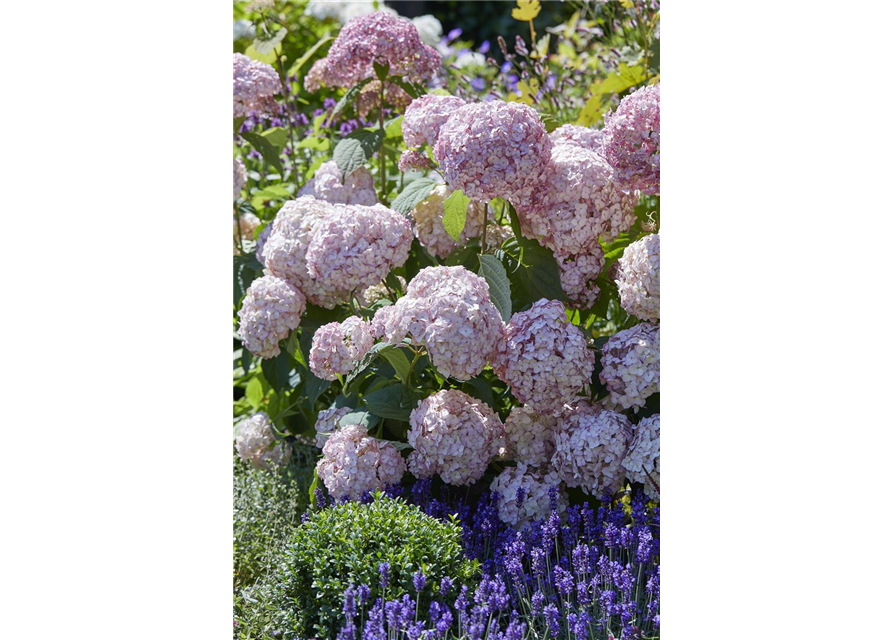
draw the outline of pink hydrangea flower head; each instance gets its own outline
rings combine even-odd
[[[398,213],[380,204],[371,206],[349,205],[338,205],[332,214],[323,218],[315,229],[306,253],[307,271],[327,299],[345,301],[354,291],[358,293],[366,288],[383,280],[392,269],[403,265],[409,254],[413,237],[409,221]]]
[[[409,336],[414,345],[425,345],[432,364],[442,375],[462,380],[470,379],[481,372],[504,338],[504,326],[498,311],[489,298],[489,288],[485,280],[460,266],[448,267],[441,266],[424,268],[409,284],[406,294],[393,305],[378,309],[372,323],[375,335],[395,344]]]
[[[560,254],[555,255],[559,268],[562,288],[567,296],[569,306],[580,309],[590,309],[596,302],[601,291],[595,282],[604,266],[604,254],[600,244],[594,242],[584,253],[567,256]]]
[[[506,446],[506,456],[520,464],[525,464],[531,468],[544,467],[548,465],[554,453],[554,434],[558,420],[553,416],[540,414],[528,406],[512,407],[510,413],[505,422]]]
[[[466,214],[466,223],[458,242],[449,235],[443,225],[444,207],[444,202],[453,191],[446,185],[438,185],[428,197],[417,204],[411,213],[414,223],[414,232],[421,245],[427,249],[430,254],[440,259],[444,259],[459,246],[465,246],[471,238],[481,237],[483,228],[483,216],[487,207],[486,203],[470,202]]]
[[[372,348],[374,341],[370,325],[357,316],[351,316],[341,323],[333,322],[322,326],[314,333],[309,359],[309,368],[319,378],[327,380],[335,380],[339,374],[346,375],[352,371],[355,365]]]
[[[378,197],[374,185],[374,180],[368,169],[361,167],[349,174],[345,179],[336,162],[332,160],[324,163],[319,167],[313,177],[299,190],[299,196],[307,195],[334,204],[343,204],[369,206],[378,204]]]
[[[621,305],[628,313],[644,320],[660,320],[660,234],[650,234],[627,246],[618,262],[617,281]]]
[[[406,470],[406,465],[400,453],[392,444],[381,442],[369,436],[361,425],[347,425],[334,432],[327,440],[323,447],[324,458],[319,461],[316,468],[319,477],[333,497],[357,500],[366,492],[381,489],[400,482]]]
[[[566,124],[559,127],[550,134],[554,146],[565,144],[577,146],[601,154],[603,153],[603,147],[604,131],[570,124]]]
[[[433,148],[437,139],[441,127],[455,111],[467,103],[464,99],[454,96],[427,94],[412,101],[405,111],[402,126],[405,144],[410,148],[419,147],[426,143]]]
[[[252,59],[240,53],[233,53],[233,117],[237,118],[246,116],[252,111],[267,111],[275,105],[274,95],[280,92],[281,88],[280,78],[272,66]]]
[[[356,111],[361,118],[366,118],[371,111],[376,116],[381,105],[381,81],[373,80],[362,89],[355,103]],[[385,85],[384,99],[386,105],[393,106],[397,113],[403,112],[411,102],[412,98],[406,91],[396,84],[389,82]]]
[[[530,469],[527,465],[521,463],[514,467],[505,468],[491,483],[490,490],[499,496],[498,511],[500,520],[520,529],[534,520],[541,520],[547,518],[551,512],[549,491],[553,488],[557,488],[557,505],[559,514],[565,512],[569,504],[568,495],[561,485],[561,479],[555,471],[542,471]]]
[[[630,194],[621,190],[615,181],[613,171],[604,159],[595,152],[573,145],[562,144],[554,147],[548,166],[538,172],[539,188],[532,192],[530,197],[515,202],[524,234],[557,252],[565,255],[584,253],[601,237],[606,241],[610,241],[631,227],[636,221],[634,210],[638,200],[638,194]]]
[[[334,407],[334,406],[319,412],[315,425],[316,437],[315,443],[318,448],[322,448],[329,436],[339,428],[339,421],[346,415],[355,410],[349,407]]]
[[[645,494],[655,500],[659,500],[660,472],[660,414],[656,414],[642,420],[635,426],[627,454],[623,460],[622,465],[626,472],[626,477],[631,481],[641,483],[645,486]]]
[[[398,161],[398,170],[404,173],[411,170],[423,171],[435,167],[430,160],[425,154],[417,150],[404,150],[401,155]]]
[[[591,380],[595,362],[595,353],[588,348],[585,336],[579,328],[569,323],[564,306],[560,301],[542,299],[534,303],[529,310],[514,314],[506,327],[506,341],[499,344],[499,353],[492,365],[499,379],[511,386],[512,393],[521,402],[542,414],[558,415],[566,403],[572,402],[583,386]]]
[[[241,236],[243,240],[254,240],[254,234],[257,228],[261,223],[260,219],[255,215],[249,212],[247,212],[240,215],[238,221],[234,217],[233,222],[233,230],[234,240],[238,238],[241,230]]]
[[[328,52],[328,68],[326,82],[333,86],[352,87],[364,79],[374,77],[373,62],[390,65],[390,75],[407,77],[413,81],[423,81],[433,76],[440,63],[439,55],[430,46],[422,44],[417,30],[410,20],[383,12],[376,12],[352,18],[346,23]]]
[[[270,275],[266,275],[253,281],[246,294],[239,312],[239,336],[244,346],[255,356],[265,359],[277,356],[280,352],[279,341],[287,338],[290,332],[299,326],[301,317],[306,307],[305,296],[285,279]]]
[[[620,489],[625,475],[625,470],[622,465],[633,430],[632,423],[623,414],[597,407],[584,400],[571,407],[560,417],[555,438],[556,450],[552,460],[552,467],[569,487],[576,487],[591,495],[600,495],[605,491],[615,492]]]
[[[272,231],[264,244],[262,256],[266,271],[274,275],[284,278],[300,290],[314,304],[328,308],[332,308],[347,299],[332,295],[323,288],[319,282],[309,275],[307,267],[307,252],[315,230],[323,220],[335,213],[336,206],[308,195],[304,195],[283,205],[271,225]]]
[[[495,100],[489,102],[469,104],[457,109],[441,127],[434,149],[434,155],[451,187],[460,189],[472,200],[485,202],[497,197],[505,197],[513,202],[530,198],[538,183],[535,179],[549,163],[552,147],[552,141],[535,110],[526,105]]]
[[[315,61],[308,71],[304,79],[304,89],[310,93],[314,93],[320,89],[324,84],[328,84],[327,80],[328,72],[328,59],[324,57]]]
[[[614,334],[603,347],[601,360],[603,368],[599,375],[601,381],[610,392],[610,402],[624,409],[633,409],[637,411],[644,406],[649,396],[660,391],[660,325],[645,322]]]
[[[457,390],[443,390],[420,401],[410,416],[409,444],[414,448],[408,459],[409,470],[418,478],[427,478],[438,474],[445,483],[456,485],[471,485],[482,477],[491,459],[498,454],[504,443],[504,428],[498,417],[489,406]]]
[[[384,282],[380,282],[365,289],[358,297],[362,306],[370,306],[380,300],[388,299],[393,300],[392,296],[396,297]],[[401,276],[396,277],[401,286],[401,290],[405,290],[406,286],[405,278]]]
[[[267,224],[258,235],[256,243],[255,254],[256,259],[263,265],[264,265],[265,260],[263,256],[263,250],[268,239],[272,231],[272,224]]]
[[[622,99],[617,109],[605,116],[604,154],[611,166],[615,169],[618,179],[628,191],[639,190],[643,193],[660,195],[660,83],[641,88]]]
[[[238,200],[241,194],[241,191],[247,182],[247,171],[244,164],[240,158],[234,158],[233,175],[234,202]]]
[[[278,440],[268,416],[264,411],[252,415],[239,423],[236,439],[236,450],[240,458],[248,462],[256,468],[269,470],[277,466],[287,464],[291,458],[292,450],[289,444]]]

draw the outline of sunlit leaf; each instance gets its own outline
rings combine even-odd
[[[531,21],[539,15],[541,8],[539,0],[517,0],[517,8],[512,8],[512,17],[517,20],[522,21]]]

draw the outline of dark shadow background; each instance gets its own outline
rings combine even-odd
[[[457,27],[462,29],[461,40],[471,40],[476,46],[489,39],[492,51],[498,51],[496,37],[502,34],[511,50],[515,35],[520,35],[529,41],[529,28],[528,23],[515,20],[511,17],[511,10],[516,6],[515,2],[474,0],[460,1],[400,0],[385,2],[404,16],[410,18],[428,14],[434,15],[442,23],[444,34]],[[545,34],[545,28],[559,24],[567,19],[574,13],[575,9],[571,3],[552,1],[542,1],[541,11],[535,22],[538,38]]]

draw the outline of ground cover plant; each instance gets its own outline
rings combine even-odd
[[[568,3],[546,9],[535,0],[499,4],[524,35],[473,42],[473,25],[451,28],[430,14],[409,19],[378,3],[274,2],[234,3],[233,107],[234,173],[234,470],[234,637],[338,638],[529,637],[650,638],[659,636],[660,146],[659,4],[639,1]]]

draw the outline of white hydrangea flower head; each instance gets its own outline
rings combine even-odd
[[[568,298],[569,306],[580,309],[587,309],[592,307],[597,301],[600,291],[595,282],[604,266],[604,253],[600,244],[594,243],[585,253],[568,256],[560,254],[554,255],[559,266],[561,286]]]
[[[498,510],[500,520],[515,527],[520,528],[534,520],[541,520],[550,516],[551,510],[549,491],[554,487],[557,491],[557,511],[563,514],[567,509],[569,502],[567,493],[561,486],[561,479],[555,471],[539,471],[528,468],[525,464],[521,463],[514,467],[505,468],[491,483],[490,490],[499,495]]]
[[[599,375],[601,381],[610,392],[609,401],[616,406],[637,411],[644,406],[648,397],[660,391],[660,325],[645,322],[614,334],[603,347],[601,360],[603,368]]]
[[[256,468],[269,470],[277,466],[287,464],[291,458],[292,452],[291,446],[286,442],[278,440],[268,416],[265,412],[259,412],[240,422],[238,427],[236,439],[236,447],[239,457],[248,462]]]
[[[247,171],[241,158],[234,158],[233,175],[234,202],[238,200],[241,194],[241,191],[247,182]]]
[[[622,465],[626,471],[626,477],[631,481],[644,484],[646,495],[655,500],[659,500],[660,473],[660,414],[655,414],[647,418],[642,419],[634,429],[628,452],[623,460]]]
[[[240,215],[238,221],[234,217],[233,222],[233,232],[234,240],[238,240],[240,229],[242,240],[253,240],[255,231],[261,223],[260,219],[255,215],[249,212],[247,212]]]
[[[512,394],[521,402],[542,414],[559,415],[565,404],[573,401],[583,385],[590,382],[595,362],[595,353],[588,348],[586,338],[580,329],[568,321],[564,305],[560,301],[542,299],[533,304],[529,310],[514,314],[506,327],[506,342],[500,343],[498,357],[494,358],[493,368],[499,378],[511,387]]]
[[[359,116],[365,119],[373,111],[373,120],[381,105],[381,82],[376,78],[363,87],[355,103],[355,108]],[[392,105],[395,111],[399,113],[404,111],[412,101],[412,97],[400,86],[389,81],[385,86],[384,96],[386,105]]]
[[[263,266],[265,262],[263,255],[263,250],[268,239],[272,231],[272,224],[267,224],[258,235],[255,250],[255,256],[258,261]]]
[[[482,53],[466,50],[458,55],[454,63],[454,66],[459,69],[465,69],[471,67],[481,67],[486,66],[486,58]]]
[[[408,335],[415,346],[425,345],[432,364],[444,376],[464,380],[472,378],[481,372],[504,338],[504,327],[498,310],[490,299],[488,286],[485,280],[460,266],[425,268],[410,282],[405,295],[394,304],[378,309],[372,323],[374,335],[397,345]]]
[[[529,199],[538,185],[537,178],[549,164],[552,150],[552,141],[536,111],[524,104],[495,100],[487,102],[468,104],[457,109],[441,127],[433,151],[448,184],[459,189],[472,200],[485,202],[497,197],[504,197],[512,201]]]
[[[530,197],[511,202],[516,206],[524,235],[563,255],[586,253],[601,238],[609,242],[631,227],[636,221],[634,209],[638,201],[638,193],[629,194],[621,190],[615,181],[613,171],[604,158],[594,152],[575,145],[560,144],[554,147],[549,164],[538,171],[538,188],[530,193]]]
[[[617,109],[605,116],[604,154],[610,164],[616,171],[618,179],[627,190],[639,190],[643,193],[660,195],[660,83],[640,88],[622,99]]]
[[[506,448],[506,458],[533,468],[548,466],[554,453],[554,436],[558,421],[554,416],[540,414],[526,405],[512,408],[505,422]]]
[[[294,200],[285,203],[270,226],[272,230],[264,244],[261,261],[269,273],[284,278],[300,290],[313,304],[333,308],[345,300],[328,294],[308,272],[306,256],[313,232],[325,218],[334,213],[336,209],[334,205],[310,196],[302,196]]]
[[[369,323],[356,316],[352,316],[340,323],[334,322],[321,326],[314,334],[308,363],[311,370],[317,377],[326,380],[336,380],[338,375],[346,375],[352,371],[355,365],[373,346],[374,340]]]
[[[316,468],[319,477],[333,497],[357,500],[367,491],[375,491],[400,482],[406,470],[406,465],[400,453],[392,444],[381,442],[369,436],[361,425],[347,425],[337,430],[328,438],[323,447],[324,458],[319,461]]]
[[[455,111],[466,104],[465,100],[457,96],[426,94],[413,100],[406,109],[402,123],[402,129],[407,147],[419,147],[426,143],[433,148],[441,128]]]
[[[412,22],[417,28],[421,41],[426,44],[433,47],[438,45],[443,34],[443,28],[441,22],[432,15],[428,14],[413,18]]]
[[[239,313],[239,336],[244,346],[254,355],[264,359],[272,358],[280,354],[279,341],[285,339],[293,329],[298,327],[306,306],[305,298],[301,292],[284,279],[271,275],[266,275],[253,281],[247,291]]]
[[[306,253],[307,273],[316,283],[317,287],[328,300],[345,301],[354,291],[358,292],[383,280],[392,269],[403,265],[409,255],[413,237],[409,221],[397,212],[379,204],[369,207],[357,205],[338,205],[333,213],[325,217],[315,228]]]
[[[627,246],[618,262],[617,281],[621,305],[628,313],[644,320],[660,320],[660,234],[650,234]]]
[[[486,240],[487,248],[487,253],[492,253],[497,249],[501,248],[504,242],[515,237],[511,227],[497,224],[495,223],[488,224]]]
[[[606,491],[615,492],[621,488],[625,475],[625,470],[622,465],[633,430],[632,424],[625,415],[593,405],[583,399],[570,408],[560,417],[555,437],[555,453],[552,460],[552,467],[568,487],[576,487],[591,495],[599,496]]]
[[[488,204],[484,203],[470,202],[466,215],[466,223],[458,242],[449,235],[443,225],[444,207],[444,201],[452,194],[452,190],[446,185],[438,185],[427,198],[416,205],[411,214],[414,221],[414,232],[421,245],[427,249],[430,254],[440,259],[444,259],[459,246],[465,246],[470,239],[481,236],[483,228],[483,216]]]
[[[601,155],[603,154],[603,147],[604,131],[576,125],[567,124],[559,127],[553,131],[550,135],[555,146],[564,144],[573,145],[596,152]]]
[[[281,88],[280,78],[272,66],[252,59],[240,53],[233,53],[233,118],[245,117],[252,111],[266,111],[275,106],[274,95],[280,92]]]
[[[316,438],[315,443],[318,448],[323,448],[326,441],[339,427],[339,420],[355,410],[349,407],[335,407],[333,406],[318,413],[317,419],[315,424]]]
[[[456,485],[471,485],[482,477],[491,459],[498,454],[504,443],[504,428],[499,418],[488,405],[474,399],[461,391],[451,389],[440,391],[420,401],[410,416],[410,429],[407,442],[415,449],[409,454],[408,463],[410,471],[418,478],[427,478],[438,474],[445,483]]]
[[[386,284],[382,281],[365,289],[358,297],[359,301],[362,306],[370,306],[380,300],[391,298],[391,292]],[[406,280],[401,276],[397,276],[397,280],[401,285],[401,290],[406,290]]]
[[[333,159],[322,164],[317,170],[314,176],[299,190],[299,196],[310,196],[334,204],[342,204],[371,206],[378,203],[378,197],[375,190],[373,178],[369,170],[364,167],[359,168],[350,174],[344,180],[342,173]]]

